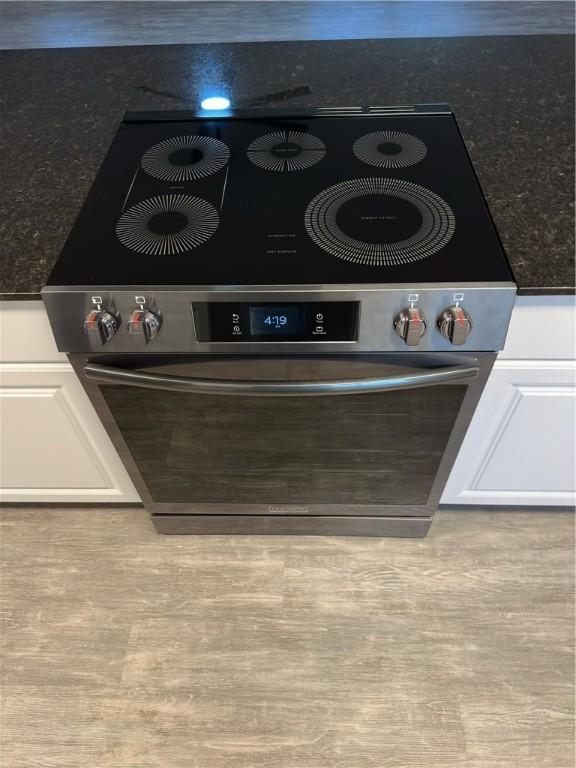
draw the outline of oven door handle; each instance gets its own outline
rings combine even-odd
[[[410,389],[475,379],[480,369],[474,364],[466,364],[449,367],[426,369],[419,373],[375,378],[319,381],[262,381],[192,378],[144,372],[95,364],[87,364],[83,369],[87,378],[100,384],[118,384],[151,389],[193,393],[216,394],[240,396],[299,396],[356,394]]]

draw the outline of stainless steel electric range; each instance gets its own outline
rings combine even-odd
[[[151,514],[158,532],[166,533],[277,533],[424,536],[497,353],[503,346],[516,292],[513,277],[452,112],[444,104],[403,107],[250,111],[221,114],[174,112],[126,114],[43,293],[58,348],[66,352]]]

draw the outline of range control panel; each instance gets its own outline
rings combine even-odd
[[[359,302],[326,302],[299,302],[251,303],[241,302],[197,303],[193,307],[197,341],[202,342],[265,342],[356,341],[358,336]]]
[[[513,283],[487,287],[465,286],[454,288],[430,286],[415,292],[399,287],[299,290],[218,290],[146,289],[138,293],[133,289],[104,289],[96,293],[92,291],[49,288],[44,289],[43,296],[59,350],[72,353],[98,352],[125,353],[136,352],[173,353],[311,351],[325,352],[446,351],[497,351],[503,348],[516,293]]]

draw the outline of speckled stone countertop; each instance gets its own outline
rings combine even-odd
[[[151,109],[196,109],[200,99],[211,91],[226,92],[235,105],[324,106],[449,102],[456,115],[514,271],[521,294],[574,293],[573,192],[573,36],[550,36],[402,39],[213,45],[6,51],[0,54],[3,127],[0,240],[0,299],[37,298],[125,111]]]

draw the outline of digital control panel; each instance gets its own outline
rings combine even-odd
[[[197,342],[292,342],[323,341],[332,342],[357,341],[358,335],[359,301],[325,301],[321,302],[284,302],[274,303],[222,302],[196,303],[192,304]]]

